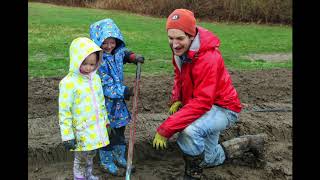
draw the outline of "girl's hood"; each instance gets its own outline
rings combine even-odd
[[[116,38],[117,40],[117,45],[115,49],[117,49],[120,47],[125,47],[124,39],[120,30],[117,26],[112,19],[104,19],[90,25],[90,38],[100,47],[105,39],[111,37]]]
[[[84,37],[80,37],[73,40],[70,46],[69,52],[70,56],[70,61],[69,72],[78,73],[80,73],[80,66],[87,56],[94,52],[101,51],[102,51],[102,49],[96,45],[93,41],[88,38]],[[99,65],[101,60],[101,54],[100,52],[98,60],[99,58],[99,60],[97,64]],[[98,67],[97,65],[97,68],[94,70],[96,71]]]

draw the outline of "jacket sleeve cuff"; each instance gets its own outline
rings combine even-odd
[[[173,134],[170,133],[164,129],[160,126],[157,130],[158,133],[162,136],[167,138],[168,140]]]
[[[125,64],[126,62],[130,63],[135,62],[136,55],[134,55],[136,54],[131,51],[127,51],[126,49],[124,59]]]
[[[67,136],[63,135],[65,136],[62,136],[62,141],[66,141],[71,140],[76,138],[74,136],[72,132],[72,135]]]

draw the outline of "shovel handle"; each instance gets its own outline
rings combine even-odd
[[[138,62],[136,68],[136,80],[140,80],[141,68],[141,64],[142,63]]]
[[[130,180],[131,173],[132,167],[132,161],[133,151],[135,132],[135,125],[137,117],[137,103],[138,99],[139,85],[141,70],[141,64],[142,63],[138,62],[136,68],[136,77],[134,89],[133,105],[132,116],[132,121],[130,124],[130,128],[129,143],[127,160],[126,175],[126,180]]]

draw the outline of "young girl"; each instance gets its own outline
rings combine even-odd
[[[105,100],[112,131],[110,137],[110,145],[107,146],[99,150],[100,159],[100,163],[103,169],[109,173],[115,175],[120,176],[124,175],[123,170],[122,173],[116,165],[125,168],[127,163],[125,158],[126,154],[126,147],[124,131],[125,131],[125,126],[132,120],[124,99],[129,100],[130,96],[133,96],[133,88],[129,88],[123,84],[124,79],[123,70],[123,64],[130,63],[144,62],[144,58],[131,52],[126,49],[123,37],[117,25],[110,19],[106,19],[93,23],[90,27],[90,37],[97,45],[103,49],[103,56],[102,63],[98,71],[102,81],[103,90],[106,101]]]
[[[59,119],[62,141],[67,150],[74,151],[74,165],[73,167],[74,179],[86,179],[91,180],[99,178],[92,174],[92,165],[93,159],[96,153],[96,150],[109,144],[109,139],[107,129],[105,128],[109,123],[108,117],[105,106],[105,100],[103,94],[100,77],[95,73],[99,65],[100,61],[101,48],[89,39],[88,38],[80,37],[72,41],[70,48],[70,66],[68,75],[62,79],[59,85]]]

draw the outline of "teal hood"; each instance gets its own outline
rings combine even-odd
[[[120,30],[117,26],[112,19],[104,19],[99,21],[98,21],[90,25],[90,38],[100,47],[105,39],[111,37],[116,39],[117,45],[115,49],[115,51],[120,48],[125,47],[124,39]]]

